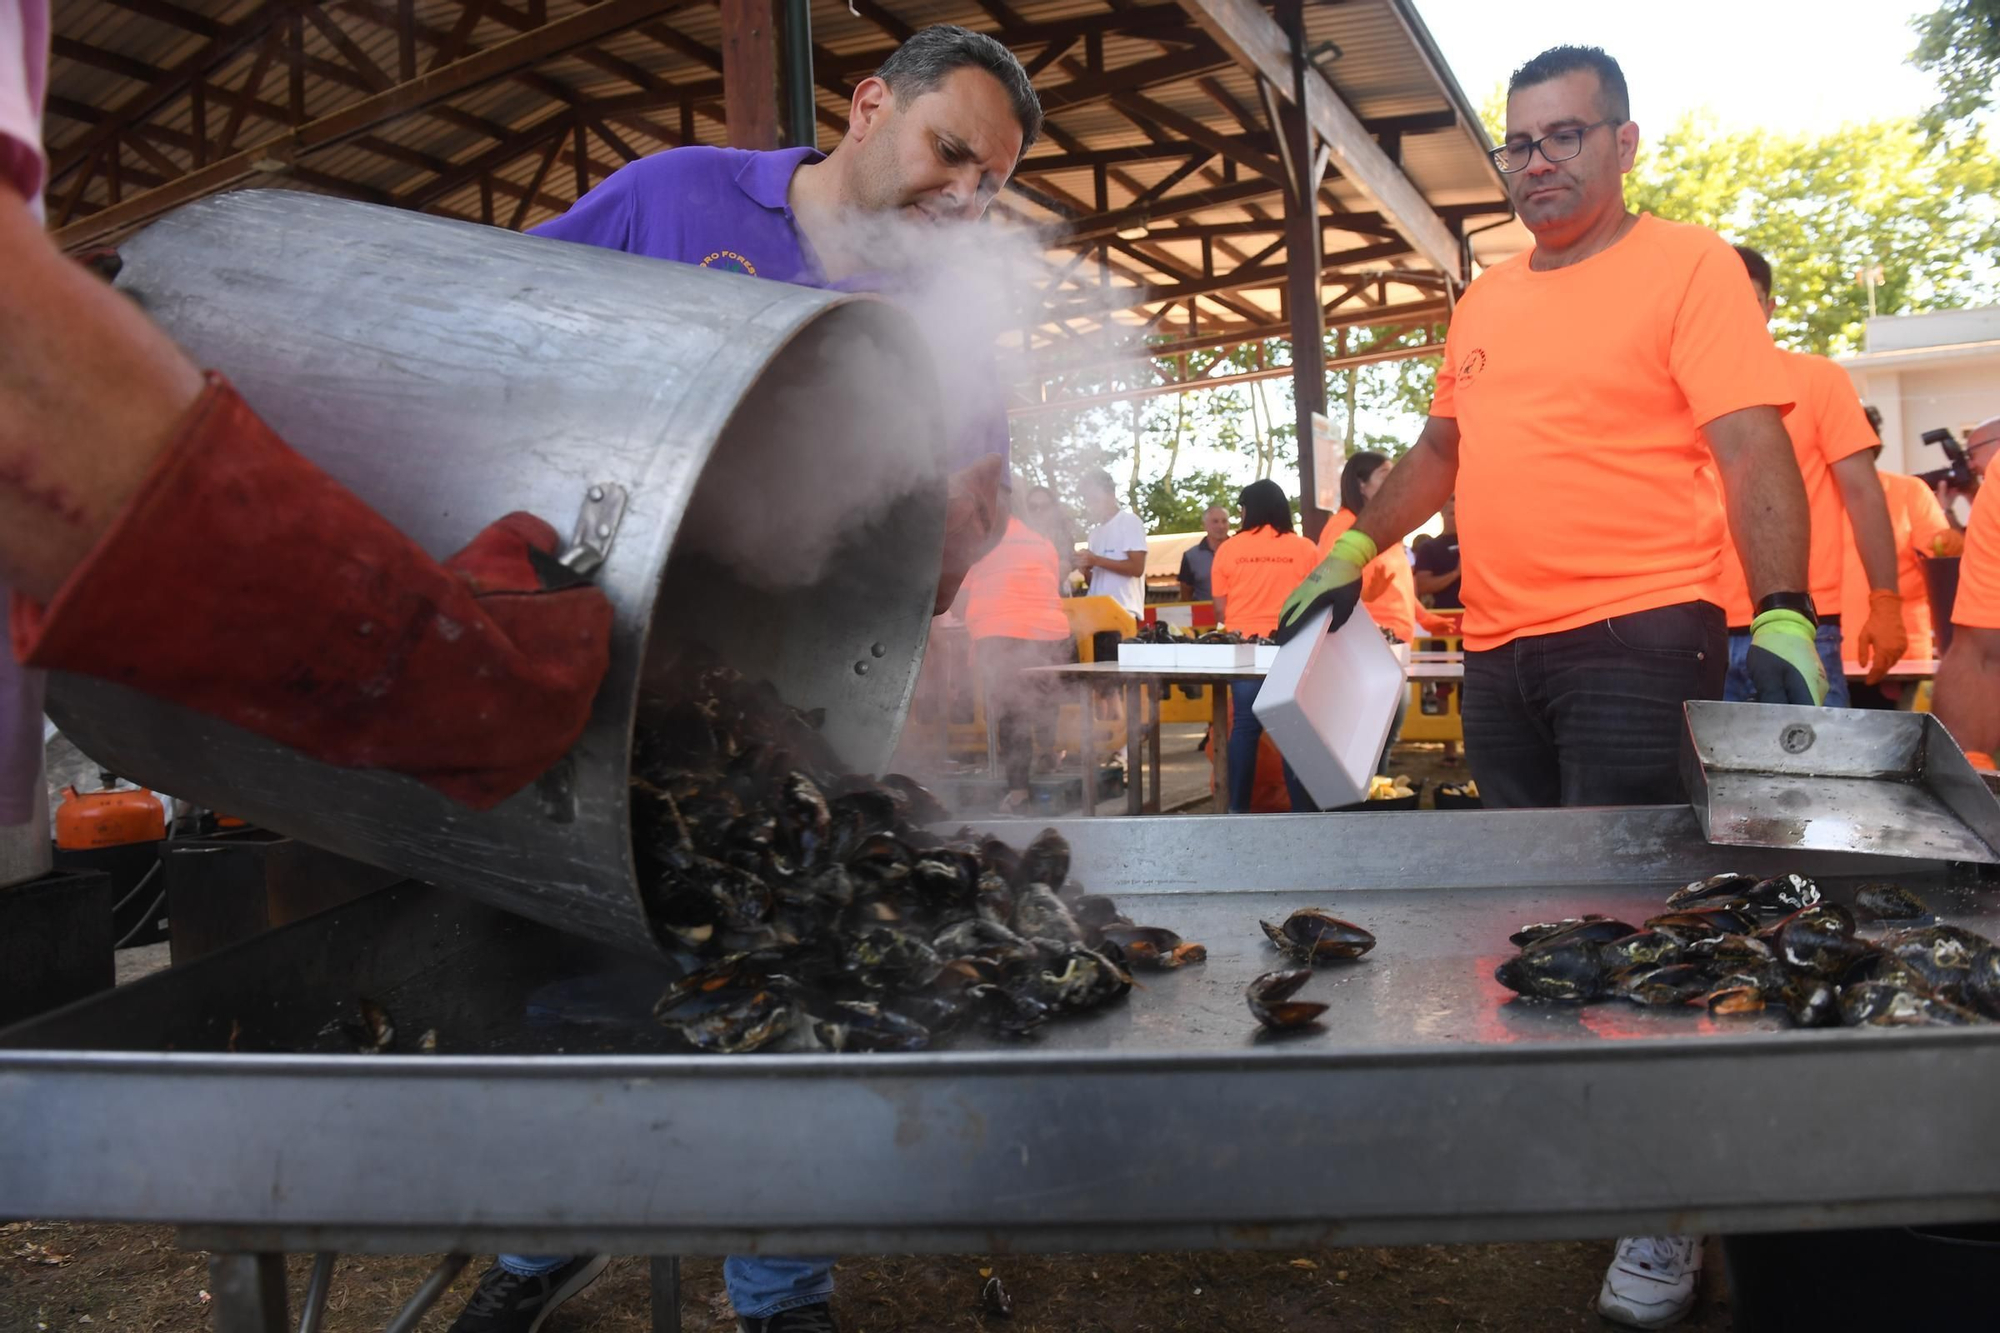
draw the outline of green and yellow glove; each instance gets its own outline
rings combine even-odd
[[[1775,609],[1761,613],[1752,621],[1751,640],[1746,663],[1757,703],[1821,706],[1828,690],[1827,677],[1816,647],[1814,623],[1805,615],[1795,610]]]
[[[1323,606],[1333,609],[1326,629],[1330,634],[1346,623],[1361,598],[1363,569],[1379,554],[1375,542],[1352,527],[1336,539],[1328,555],[1287,598],[1272,636],[1280,644],[1287,643]]]

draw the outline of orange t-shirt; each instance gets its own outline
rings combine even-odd
[[[1466,647],[1492,649],[1522,635],[1554,633],[1613,616],[1711,597],[1727,532],[1713,457],[1700,428],[1720,416],[1756,405],[1790,406],[1791,393],[1740,258],[1712,231],[1642,215],[1629,233],[1609,249],[1567,268],[1535,272],[1524,254],[1494,267],[1473,281],[1454,312],[1430,413],[1459,422],[1458,526],[1464,547],[1480,554],[1463,569]]]
[[[1214,598],[1225,601],[1226,628],[1245,635],[1268,635],[1275,629],[1284,601],[1320,562],[1314,543],[1295,533],[1280,532],[1268,524],[1230,536],[1216,552],[1211,571],[1211,587]]]
[[[1843,497],[1830,465],[1878,443],[1848,375],[1828,359],[1779,349],[1795,406],[1785,419],[1809,502],[1810,535],[1808,588],[1820,615],[1842,614],[1843,550],[1853,548]],[[1723,569],[1717,590],[1729,627],[1747,628],[1756,614],[1735,540],[1725,539],[1722,550]],[[1862,621],[1866,621],[1866,576],[1862,580]]]
[[[1954,626],[1977,629],[2000,630],[2000,501],[1994,501],[1991,488],[1982,490],[1975,502],[1968,524],[1952,618]]]
[[[1908,659],[1934,659],[1936,651],[1925,570],[1936,537],[1950,528],[1934,493],[1921,479],[1904,474],[1878,473],[1885,494],[1897,552],[1899,593],[1903,599],[1903,622],[1910,641]],[[1844,629],[1850,634],[1868,618],[1870,586],[1849,526],[1846,530],[1841,611]]]
[[[1417,603],[1412,566],[1406,552],[1399,544],[1377,556],[1364,570],[1364,589],[1371,573],[1387,574],[1388,584],[1376,597],[1364,598],[1363,604],[1376,624],[1406,642],[1414,639]],[[1322,560],[1330,552],[1334,541],[1357,522],[1357,515],[1343,507],[1327,521],[1318,540],[1317,550]]]
[[[966,625],[971,638],[1003,637],[1048,641],[1070,638],[1071,632],[1058,595],[1058,561],[1054,546],[1017,517],[1011,517],[999,544],[971,567],[964,580]]]

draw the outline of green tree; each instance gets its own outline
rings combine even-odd
[[[1939,80],[1940,101],[1924,116],[1924,128],[1936,138],[1956,127],[1969,129],[1991,109],[2000,72],[2000,0],[1949,0],[1936,10],[1911,20],[1919,40],[1910,62]]]
[[[1642,151],[1626,192],[1631,208],[1710,227],[1731,241],[1756,247],[1773,263],[1779,304],[1773,331],[1780,341],[1804,351],[1826,354],[1859,350],[1869,297],[1856,274],[1880,266],[1875,309],[1883,314],[1950,308],[1995,300],[1994,251],[2000,244],[2000,214],[1993,195],[2000,182],[2000,161],[1981,138],[1954,144],[1928,141],[1911,121],[1851,125],[1823,135],[1721,130],[1711,121],[1690,116]]]
[[[1225,472],[1203,469],[1172,479],[1158,478],[1145,485],[1137,498],[1136,511],[1147,524],[1148,531],[1155,534],[1191,532],[1201,530],[1203,513],[1212,505],[1222,505],[1234,515],[1237,509],[1237,498],[1243,483]]]

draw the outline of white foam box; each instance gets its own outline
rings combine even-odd
[[[1268,671],[1275,663],[1280,647],[1274,644],[1252,645],[1254,651],[1253,666],[1257,669]]]
[[[1254,646],[1246,644],[1183,644],[1177,646],[1176,666],[1186,668],[1225,670],[1251,667],[1254,662]]]
[[[1123,666],[1158,668],[1172,667],[1176,665],[1179,646],[1174,644],[1120,643],[1118,647],[1118,664]]]
[[[1364,801],[1398,703],[1406,687],[1404,665],[1364,608],[1357,606],[1345,625],[1331,635],[1325,631],[1330,611],[1318,612],[1276,655],[1261,688],[1253,711],[1317,804],[1325,809]]]

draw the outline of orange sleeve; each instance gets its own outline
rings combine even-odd
[[[1456,419],[1455,396],[1459,349],[1454,331],[1458,327],[1455,320],[1448,329],[1444,353],[1435,376],[1434,391],[1428,412],[1432,416]]]
[[[1811,395],[1822,456],[1829,465],[1867,449],[1873,449],[1879,442],[1868,421],[1853,382],[1839,366],[1825,358],[1815,357],[1811,360],[1812,370]]]
[[[1229,542],[1227,538],[1217,550],[1211,566],[1210,585],[1212,598],[1223,598],[1229,596],[1230,578],[1234,563],[1233,553],[1229,552]]]
[[[2000,630],[2000,503],[1993,499],[1993,489],[1985,489],[1975,502],[1966,534],[1966,541],[1952,617],[1952,624],[1966,628]]]
[[[1727,413],[1767,404],[1788,411],[1793,401],[1782,362],[1762,318],[1751,282],[1740,258],[1716,235],[1704,232],[1671,333],[1669,371],[1686,399],[1696,425],[1704,426]]]
[[[1907,514],[1910,531],[1910,549],[1921,557],[1929,558],[1933,555],[1935,538],[1950,530],[1950,525],[1933,491],[1919,479],[1911,478],[1911,484],[1898,484],[1893,494],[1899,496]]]

